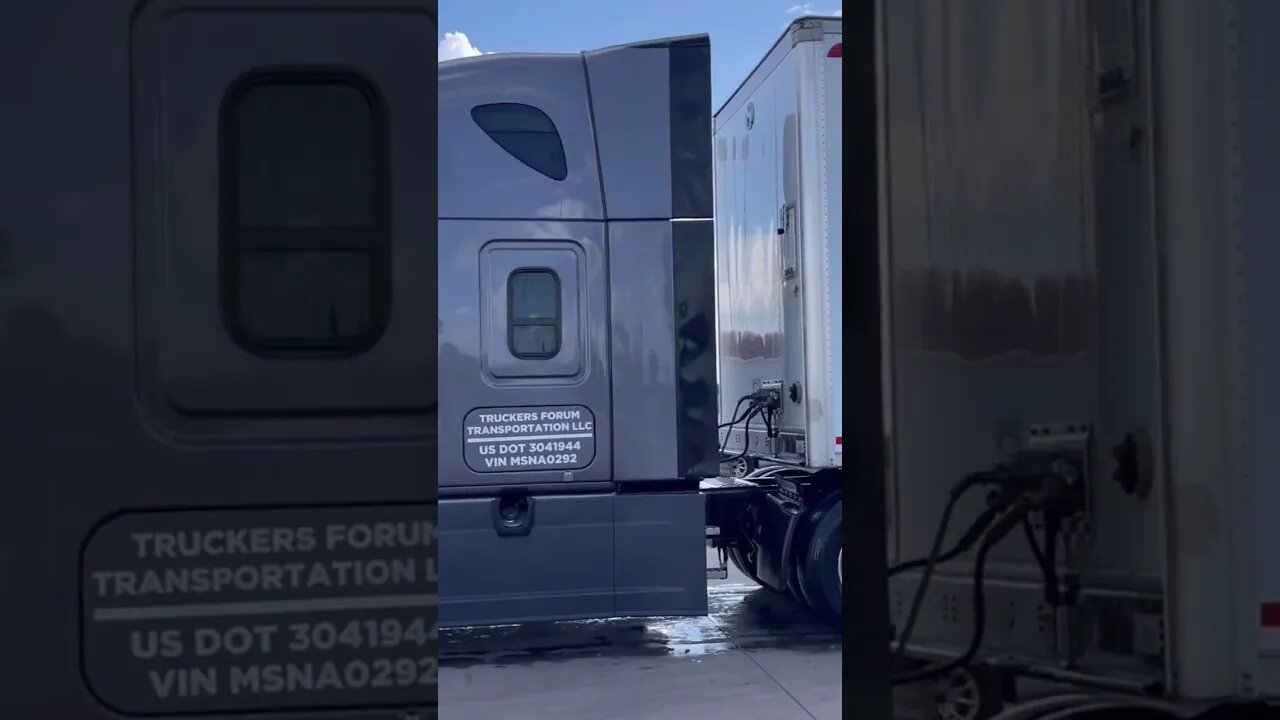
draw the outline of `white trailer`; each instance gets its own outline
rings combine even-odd
[[[813,468],[842,466],[842,63],[842,19],[805,16],[794,21],[714,117],[717,303],[720,409],[722,443],[741,475],[771,460]],[[780,408],[731,424],[742,412],[741,398],[764,388],[780,392]]]
[[[1280,699],[1280,566],[1271,555],[1280,543],[1280,396],[1277,269],[1280,265],[1280,91],[1269,69],[1280,66],[1280,4],[1263,0],[1153,3],[1141,0],[951,3],[938,0],[878,2],[884,338],[891,356],[884,400],[889,452],[890,556],[895,563],[939,554],[933,540],[955,479],[1007,463],[1005,471],[1034,456],[1064,459],[1073,493],[1065,510],[1036,509],[1026,542],[1018,532],[993,547],[983,564],[971,550],[939,563],[926,583],[926,567],[891,569],[890,603],[909,656],[925,662],[961,664],[968,677],[951,687],[983,702],[949,702],[940,710],[946,718],[985,718],[1002,700],[995,677],[1039,678],[1090,689],[1051,717],[1097,718],[1098,708],[1162,704],[1161,717],[1186,716],[1223,703]],[[966,525],[990,506],[976,492],[958,502],[942,550],[956,546]],[[912,604],[921,585],[927,586],[910,632]]]
[[[805,16],[794,21],[713,119],[714,152],[717,357],[722,478],[704,481],[710,542],[750,577],[765,586],[791,595],[833,622],[842,616],[842,312],[842,19]]]

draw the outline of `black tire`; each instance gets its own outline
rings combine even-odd
[[[837,627],[841,626],[843,604],[840,567],[842,543],[842,500],[837,500],[828,506],[805,536],[806,543],[799,550],[797,561],[797,572],[803,596],[809,606],[820,619]]]

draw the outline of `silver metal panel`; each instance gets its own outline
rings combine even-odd
[[[1097,463],[1090,510],[1096,541],[1085,551],[1090,571],[1110,583],[1158,583],[1164,574],[1161,493],[1156,489],[1130,495],[1113,479],[1111,451],[1128,434],[1158,442],[1162,433],[1158,289],[1159,267],[1157,242],[1151,216],[1153,201],[1150,177],[1155,161],[1151,139],[1149,75],[1138,54],[1148,46],[1144,18],[1139,17],[1139,2],[1103,0],[1089,4],[1094,66],[1098,73],[1120,69],[1131,81],[1125,94],[1094,103],[1091,119],[1091,198],[1096,238],[1099,408],[1094,423]]]
[[[1101,676],[1115,682],[1131,683],[1133,687],[1157,686],[1163,679],[1162,601],[1158,586],[1119,590],[1093,589],[1083,592],[1073,612],[1085,630],[1069,640],[1084,650],[1085,659],[1071,670]],[[1007,577],[984,583],[986,622],[982,651],[997,656],[1037,659],[1050,667],[1058,667],[1059,647],[1067,642],[1063,627],[1047,609],[1037,583],[1038,573],[1029,572],[1020,578]],[[973,626],[974,611],[971,572],[935,575],[925,602],[920,608],[917,637],[936,639],[912,644],[925,654],[947,655],[968,642]],[[890,600],[893,617],[904,618],[917,586],[918,574],[894,583]],[[1145,633],[1154,626],[1154,638]]]
[[[760,383],[781,380],[785,372],[784,348],[787,344],[783,319],[781,244],[778,233],[780,212],[785,202],[783,160],[787,124],[794,129],[798,110],[794,99],[794,80],[778,80],[794,73],[794,65],[788,56],[730,117],[720,116],[714,140],[716,171],[716,241],[717,329],[721,419],[727,423],[740,397],[753,391]],[[763,432],[763,422],[756,421],[754,427]]]
[[[440,247],[438,272],[440,308],[438,336],[440,375],[445,392],[441,392],[439,430],[443,449],[439,462],[440,486],[488,485],[493,486],[604,480],[611,478],[611,409],[608,343],[608,284],[603,224],[585,222],[439,220]],[[541,243],[550,249],[572,246],[579,263],[578,321],[573,329],[581,338],[577,351],[580,367],[573,375],[502,377],[484,370],[491,365],[487,313],[493,304],[492,295],[482,294],[481,250],[495,241],[518,241],[523,252]],[[588,407],[595,421],[596,455],[590,467],[572,472],[527,470],[510,473],[474,473],[464,463],[464,420],[475,408],[580,405]],[[500,358],[507,353],[504,335],[497,335],[501,340]],[[498,310],[505,316],[505,303]]]
[[[806,183],[823,181],[811,158],[807,160],[802,182],[801,107],[801,85],[818,82],[810,67],[802,68],[799,56],[811,43],[806,43],[794,50],[762,86],[771,90],[775,121],[776,163],[778,194],[775,200],[778,255],[780,276],[777,280],[782,321],[781,346],[783,370],[778,377],[784,389],[781,422],[782,429],[803,435],[807,427],[807,409],[812,391],[821,393],[821,388],[810,388],[805,375],[806,353],[805,345],[807,304],[805,294],[812,285],[822,289],[819,265],[810,266],[812,245],[821,250],[827,236],[809,237],[815,226],[809,219],[813,208],[802,203],[802,193],[810,206],[818,197],[818,188],[801,187]],[[817,151],[819,141],[817,133],[806,133],[809,151]],[[793,385],[801,391],[793,396],[788,390]],[[812,123],[816,121],[806,116],[802,121]]]
[[[1273,413],[1280,387],[1265,369],[1280,361],[1272,327],[1280,306],[1274,275],[1276,122],[1280,103],[1269,68],[1280,9],[1270,2],[1213,3],[994,4],[964,9],[933,3],[885,3],[889,232],[894,296],[896,518],[900,557],[923,552],[926,499],[940,489],[923,471],[974,470],[1000,455],[991,437],[1045,413],[1092,422],[1097,444],[1090,501],[1092,533],[1079,555],[1085,590],[1080,610],[1086,650],[1126,654],[1183,700],[1280,694],[1280,634],[1259,606],[1280,596],[1280,573],[1267,552],[1275,526]],[[1040,295],[1052,286],[1009,283],[988,298],[1031,294],[1039,331],[1015,334],[1017,315],[998,304],[956,292],[965,265],[995,268],[1016,258],[1015,246],[991,247],[1000,239],[1017,240],[1040,265],[1038,276],[1068,275],[1059,297]],[[1005,553],[987,602],[1009,602],[1019,618],[1001,638],[988,637],[987,649],[1047,656],[1062,652],[1051,638],[1027,632],[1035,601],[1035,573],[1020,557]],[[921,644],[955,648],[967,631],[964,562],[945,569],[923,619]],[[1109,450],[1124,434],[1141,431],[1153,441],[1153,484],[1148,495],[1128,495],[1113,481]],[[943,269],[941,278],[909,284],[911,265]],[[1002,334],[992,333],[975,319],[999,314]],[[1085,141],[1073,127],[1082,109],[1089,113]],[[899,597],[909,596],[912,578],[894,584]],[[1055,310],[1052,323],[1040,317],[1042,306]],[[1104,634],[1107,624],[1133,632]],[[1064,200],[1081,195],[1078,209]]]
[[[1088,202],[1087,87],[1083,4],[1076,2],[954,5],[926,0],[884,3],[885,173],[893,366],[891,451],[892,553],[897,560],[925,556],[951,486],[961,475],[995,465],[1018,443],[1027,425],[1045,422],[1088,422],[1097,417],[1097,355],[1092,294],[1096,269]],[[1023,542],[1005,542],[994,550],[989,576],[997,578],[1035,566]],[[981,497],[971,497],[957,508],[948,547],[981,508]],[[956,627],[944,637],[917,636],[919,643],[962,645],[969,635]]]
[[[671,222],[663,221],[609,223],[610,265],[610,304],[613,382],[612,387],[613,406],[618,409],[612,429],[619,440],[614,449],[614,479],[618,481],[672,479],[677,477],[676,426],[676,369],[672,343],[675,336],[674,315]]]
[[[821,439],[811,436],[807,447],[817,466],[842,463],[843,346],[843,197],[843,58],[830,58],[829,53],[835,44],[842,41],[841,28],[838,24],[835,34],[828,31],[821,44],[819,63],[823,66],[821,91],[824,112],[818,121],[820,134],[824,139],[819,160],[823,165],[824,186],[822,190],[823,220],[826,238],[826,267],[821,278],[825,288],[824,316],[819,322],[826,343],[825,376],[819,380],[824,387],[829,436]]]
[[[1240,171],[1238,205],[1240,251],[1236,265],[1237,276],[1242,282],[1239,328],[1244,351],[1238,359],[1237,381],[1241,386],[1243,427],[1236,440],[1240,448],[1242,492],[1237,493],[1236,507],[1245,509],[1253,518],[1245,533],[1238,533],[1237,551],[1243,576],[1257,578],[1251,587],[1238,585],[1238,613],[1243,622],[1239,647],[1251,656],[1240,670],[1252,673],[1254,689],[1271,696],[1280,695],[1280,628],[1258,628],[1253,604],[1280,602],[1280,564],[1275,563],[1272,549],[1280,546],[1280,523],[1276,523],[1276,508],[1280,508],[1280,445],[1274,441],[1280,429],[1280,377],[1273,369],[1280,367],[1280,333],[1276,333],[1276,320],[1280,315],[1280,285],[1274,279],[1280,264],[1280,246],[1275,241],[1275,229],[1280,226],[1280,205],[1276,196],[1280,151],[1280,97],[1273,77],[1278,55],[1274,32],[1280,21],[1280,6],[1272,2],[1240,2],[1235,16],[1239,45],[1235,66],[1240,102],[1235,161]]]
[[[1249,497],[1239,475],[1249,453],[1243,452],[1236,364],[1241,357],[1240,308],[1235,294],[1242,288],[1233,256],[1240,239],[1238,200],[1238,147],[1232,139],[1238,117],[1236,67],[1230,56],[1238,37],[1236,2],[1159,4],[1153,10],[1155,98],[1158,127],[1156,194],[1164,276],[1162,289],[1167,427],[1166,457],[1170,537],[1169,632],[1172,649],[1171,666],[1178,694],[1194,698],[1218,697],[1238,691],[1241,681],[1237,649],[1255,633],[1240,634],[1240,613],[1233,613],[1234,602],[1252,593],[1240,553],[1248,550],[1233,537],[1242,530],[1237,500]],[[1204,621],[1209,617],[1224,619],[1211,625]],[[1255,622],[1261,612],[1256,608],[1250,614]]]
[[[475,57],[439,63],[438,118],[439,174],[439,217],[444,218],[532,219],[602,219],[601,187],[582,56],[578,55],[535,56],[511,54]],[[490,139],[472,120],[471,109],[486,103],[516,103],[530,105],[544,112],[556,124],[564,149],[569,175],[562,181],[554,181],[523,164]]]
[[[797,377],[802,391],[807,460],[809,465],[820,467],[834,465],[835,440],[841,420],[836,399],[831,396],[832,349],[841,333],[840,326],[831,324],[833,292],[831,278],[833,246],[839,247],[844,239],[830,228],[828,183],[841,172],[839,166],[828,168],[830,134],[840,135],[839,125],[827,128],[828,71],[832,67],[839,68],[841,60],[827,58],[828,48],[840,35],[819,34],[816,39],[798,44],[793,50],[796,66],[800,156],[797,204],[802,267],[805,278],[798,290],[801,299],[803,323],[798,339],[803,349],[803,364]],[[831,81],[838,83],[840,78],[837,73]]]
[[[669,49],[665,48],[616,48],[585,54],[607,211],[611,220],[638,218],[670,218],[672,209],[671,154],[654,150],[669,146],[671,138]]]

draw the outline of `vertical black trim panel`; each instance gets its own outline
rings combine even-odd
[[[847,304],[852,307],[851,354],[847,356],[852,378],[847,394],[860,400],[847,406],[852,415],[850,441],[846,457],[854,459],[845,475],[844,546],[852,550],[844,564],[845,584],[858,589],[844,597],[844,669],[846,701],[868,718],[892,718],[890,619],[887,582],[885,440],[882,409],[881,308],[880,246],[879,241],[877,44],[880,40],[878,2],[856,3],[845,20],[852,26],[851,55],[822,62],[846,62],[844,97],[853,110],[846,115],[846,125],[854,133],[844,165],[848,169],[845,199],[851,210],[845,213],[853,240],[845,269],[854,294]]]
[[[706,35],[673,42],[669,47],[670,87],[670,121],[672,218],[712,218],[713,212],[712,124],[710,42]]]
[[[597,182],[599,187],[602,216],[605,220],[603,228],[605,267],[605,296],[606,316],[609,320],[610,334],[613,335],[612,281],[613,265],[610,217],[605,186],[600,146],[600,130],[596,115],[595,102],[587,57],[585,52],[582,57],[584,77],[584,85],[586,89],[592,133],[592,140],[596,161]],[[612,340],[605,344],[608,368],[611,378],[610,385],[608,413],[608,432],[610,476],[614,476],[616,472],[616,456],[612,449],[616,447],[614,394],[612,377],[614,372],[613,344]]]
[[[715,316],[714,269],[714,226],[711,220],[672,222],[672,243],[676,370],[676,408],[677,470],[682,478],[715,476],[718,472],[716,361],[714,337]]]
[[[706,477],[718,474],[718,462],[716,389],[714,263],[714,226],[710,220],[672,223],[673,284],[676,338],[677,470],[682,477]],[[713,214],[712,117],[710,71],[710,40],[704,35],[669,42],[672,218],[711,218]]]

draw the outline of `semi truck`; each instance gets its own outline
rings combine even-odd
[[[733,562],[766,586],[791,593],[834,623],[840,619],[841,448],[839,362],[840,111],[838,21],[789,27],[790,51],[765,61],[794,76],[789,88],[744,88],[712,118],[709,37],[683,37],[562,55],[491,54],[439,64],[439,204],[440,512],[441,624],[447,626],[608,617],[701,615],[707,613],[707,582]],[[806,262],[805,302],[786,304],[787,326],[772,321],[797,290],[800,258]],[[787,131],[791,185],[774,187]],[[793,264],[786,279],[776,271],[784,243]],[[794,108],[775,122],[774,98]],[[707,568],[708,542],[719,550],[720,563]],[[773,353],[788,346],[787,365]]]
[[[1275,319],[1280,303],[1277,244],[1280,95],[1268,69],[1279,63],[1280,6],[1260,0],[1203,3],[1132,0],[954,3],[937,0],[876,2],[880,230],[850,243],[878,242],[885,359],[882,406],[887,464],[889,583],[899,693],[922,695],[926,704],[898,707],[903,718],[1272,717],[1280,694],[1280,567],[1273,560],[1280,500],[1274,435],[1280,416]],[[1014,688],[1044,690],[1045,698],[1001,708]]]

